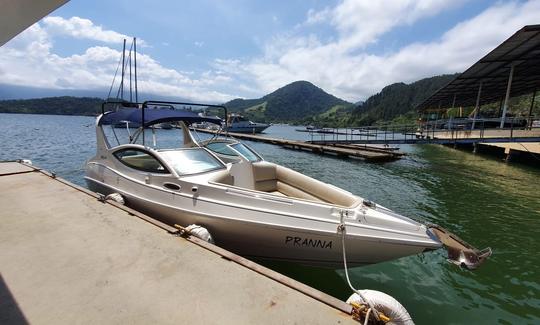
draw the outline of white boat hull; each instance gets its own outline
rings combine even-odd
[[[225,205],[221,202],[213,202],[203,197],[186,196],[173,193],[165,194],[163,190],[145,186],[132,190],[137,184],[133,180],[123,179],[118,182],[118,186],[111,186],[90,177],[86,177],[89,189],[105,194],[116,192],[124,196],[127,204],[131,207],[161,221],[172,225],[177,224],[184,226],[195,224],[203,226],[209,230],[217,245],[246,257],[296,262],[307,265],[339,268],[343,268],[342,235],[336,231],[340,220],[308,219],[291,215],[280,215],[269,211],[265,212]],[[359,266],[381,262],[420,253],[428,249],[440,248],[440,243],[429,238],[424,229],[414,233],[403,234],[389,232],[385,229],[374,227],[360,228],[347,224],[346,244],[348,265]]]
[[[96,119],[97,154],[86,164],[86,180],[90,189],[103,194],[118,193],[122,195],[127,205],[165,223],[186,226],[196,224],[208,229],[217,245],[247,257],[297,262],[303,264],[339,268],[344,266],[344,253],[342,243],[345,242],[348,265],[358,266],[391,260],[447,246],[454,262],[476,267],[490,254],[490,250],[479,251],[444,229],[436,225],[427,226],[330,184],[319,181],[288,168],[265,161],[250,149],[236,142],[216,141],[199,144],[191,135],[186,123],[210,122],[220,124],[220,120],[214,117],[205,117],[186,110],[147,108],[143,105],[141,109],[128,108],[104,113]],[[112,146],[104,131],[103,126],[112,125],[122,121],[142,123],[145,127],[165,122],[176,122],[182,129],[183,147],[174,149],[157,149],[146,145],[143,127],[131,135],[128,144],[120,144],[113,129],[112,141],[117,140],[118,146]],[[257,127],[244,119],[242,123]],[[230,156],[229,160],[223,159],[223,155]],[[137,142],[142,134],[141,144]]]
[[[348,265],[356,266],[382,262],[442,247],[441,242],[433,237],[424,225],[360,198],[351,193],[281,166],[257,159],[250,161],[237,150],[241,161],[227,166],[209,151],[195,143],[183,121],[184,149],[157,150],[135,143],[110,147],[100,123],[101,117],[96,121],[97,155],[87,162],[85,178],[90,189],[103,194],[118,193],[123,196],[127,205],[165,223],[185,226],[197,224],[208,229],[212,235],[216,244],[241,255],[249,257],[298,262],[305,264],[339,268],[343,267],[342,232],[337,230],[344,226]],[[106,119],[113,120],[112,115],[104,115]],[[159,114],[171,114],[167,111]]]

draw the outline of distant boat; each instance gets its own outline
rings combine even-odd
[[[270,126],[269,124],[252,122],[242,116],[238,114],[230,114],[227,123],[227,131],[235,133],[261,133]]]
[[[173,129],[173,128],[172,124],[167,122],[162,122],[164,123],[160,123],[156,124],[156,128],[165,129]]]
[[[140,127],[141,126],[139,123],[131,121],[123,120],[117,123],[113,124],[114,128],[129,128],[136,129]]]

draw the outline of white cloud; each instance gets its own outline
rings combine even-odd
[[[211,69],[203,72],[188,72],[171,69],[144,53],[138,55],[140,90],[144,92],[189,98],[193,100],[222,102],[239,96],[258,97],[296,80],[308,80],[335,95],[351,101],[363,99],[381,90],[384,86],[396,82],[410,82],[437,74],[458,72],[464,70],[524,25],[537,23],[540,16],[540,1],[496,3],[476,16],[457,24],[433,41],[408,44],[394,51],[381,54],[370,53],[368,45],[378,40],[384,33],[442,13],[464,1],[421,0],[417,1],[384,1],[344,0],[335,7],[308,11],[304,24],[286,34],[276,35],[265,42],[259,56],[250,58],[215,59],[211,63]],[[97,26],[92,21],[76,17],[70,18],[50,17],[41,23],[35,24],[0,49],[0,83],[51,88],[108,89],[118,63],[120,52],[107,46],[93,46],[80,53],[67,56],[58,55],[54,50],[54,38],[60,35],[93,40],[117,45],[126,35]],[[324,24],[336,33],[332,38],[324,40],[314,32],[316,24]]]
[[[324,22],[327,20],[331,19],[332,12],[328,7],[324,9],[323,10],[317,11],[313,9],[309,9],[307,14],[307,18],[305,24],[310,25]]]
[[[497,3],[471,19],[459,23],[436,40],[431,42],[410,44],[393,52],[375,56],[364,49],[366,45],[377,40],[383,33],[402,25],[412,24],[419,19],[435,15],[448,8],[456,5],[456,1],[360,1],[345,0],[335,8],[308,12],[306,24],[320,24],[326,21],[337,31],[338,37],[334,40],[323,42],[314,35],[296,37],[287,35],[276,38],[267,44],[261,57],[245,61],[216,61],[216,66],[228,62],[227,71],[245,79],[251,78],[263,93],[273,90],[295,80],[307,80],[338,96],[351,101],[363,99],[381,90],[384,86],[396,82],[409,82],[438,74],[459,72],[464,70],[524,25],[537,23],[540,16],[540,1]]]
[[[321,11],[317,12],[313,10],[308,11],[306,24],[322,23],[328,21],[338,31],[340,40],[338,44],[342,50],[347,50],[353,48],[364,47],[376,40],[378,36],[382,35],[397,26],[406,25],[411,25],[419,19],[435,15],[446,9],[460,5],[464,0],[449,1],[445,0],[386,0],[382,1],[362,0],[344,0],[339,5],[332,9],[326,8]]]
[[[16,85],[58,89],[93,89],[102,90],[109,89],[111,83],[120,58],[121,52],[106,46],[93,46],[85,50],[84,53],[67,56],[61,56],[53,52],[53,39],[58,33],[49,29],[50,25],[36,23],[7,44],[0,48],[0,77],[1,83]],[[139,84],[140,92],[169,96],[175,96],[200,101],[224,102],[233,98],[229,95],[218,91],[212,88],[223,83],[230,83],[230,78],[222,74],[210,71],[202,74],[195,78],[190,77],[188,73],[181,72],[165,67],[148,55],[139,52],[137,57]],[[116,42],[119,32],[106,33],[108,42]],[[79,35],[65,34],[75,37],[81,37]],[[117,77],[116,86],[120,82]]]
[[[50,16],[43,19],[43,27],[50,33],[54,35],[65,35],[80,39],[96,40],[107,43],[118,44],[122,43],[124,39],[130,40],[133,37],[110,30],[106,30],[101,26],[95,25],[91,20],[78,17],[72,17],[68,19],[57,16]],[[146,45],[145,40],[138,40],[138,44],[142,46]]]

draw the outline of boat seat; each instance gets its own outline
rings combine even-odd
[[[259,191],[270,192],[279,191],[277,187],[277,181],[276,166],[277,165],[262,161],[264,162],[252,163],[254,184],[254,189]]]
[[[209,179],[209,182],[214,182],[227,185],[231,185],[231,187],[234,183],[234,177],[226,170],[222,170],[215,172],[213,176]]]
[[[268,192],[268,193],[279,196],[283,197],[287,197],[286,195],[278,191],[271,191],[273,192]]]
[[[324,183],[285,167],[264,161],[258,162],[252,164],[254,187],[255,190],[273,193],[277,191],[285,196],[320,202],[324,202],[346,207],[354,206],[358,204],[360,199],[352,194],[329,184]]]

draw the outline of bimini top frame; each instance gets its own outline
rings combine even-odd
[[[181,121],[189,125],[193,123],[207,122],[219,125],[223,122],[219,117],[201,116],[195,112],[186,110],[176,109],[175,106],[188,106],[223,108],[225,116],[227,116],[227,108],[221,105],[195,103],[164,101],[146,101],[142,103],[137,103],[122,101],[105,101],[102,105],[102,116],[98,123],[99,126],[106,125],[112,125],[126,121],[132,123],[139,125],[143,128],[142,139],[144,145],[144,128],[154,124],[168,122]],[[116,105],[116,111],[105,111],[106,105]],[[150,108],[153,106],[159,106],[156,108]]]

